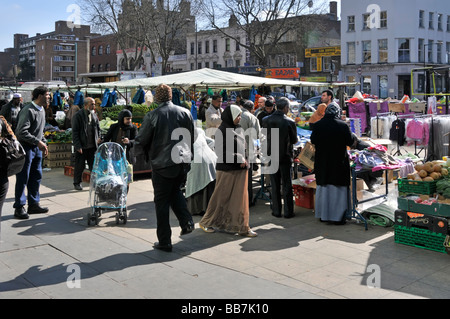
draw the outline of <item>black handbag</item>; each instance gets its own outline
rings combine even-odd
[[[25,162],[26,153],[21,144],[17,140],[13,132],[4,117],[0,116],[1,125],[0,146],[0,170],[7,170],[7,176],[9,177],[17,174],[21,172]]]

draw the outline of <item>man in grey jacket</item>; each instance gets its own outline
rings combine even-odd
[[[194,228],[192,217],[187,207],[186,200],[181,191],[181,184],[185,181],[189,165],[193,157],[192,153],[194,141],[194,123],[191,113],[183,107],[175,105],[171,102],[172,98],[172,90],[169,86],[162,84],[156,89],[155,100],[159,105],[154,111],[147,113],[135,141],[136,149],[142,149],[149,157],[152,168],[152,177],[157,223],[157,235],[159,242],[154,244],[154,248],[168,252],[172,251],[171,236],[172,232],[169,221],[169,207],[173,210],[179,222],[181,229],[181,235],[190,233]]]
[[[42,178],[42,159],[48,155],[48,150],[44,136],[45,118],[45,106],[50,102],[50,94],[47,88],[43,87],[38,87],[32,93],[33,101],[22,109],[19,115],[17,126],[15,133],[18,140],[23,147],[26,153],[26,157],[24,166],[21,172],[16,175],[15,196],[15,202],[13,206],[15,208],[14,217],[21,219],[28,219],[30,214],[48,213],[48,208],[44,208],[39,205],[40,199],[39,189]],[[24,206],[28,199],[28,211],[25,211]],[[25,186],[27,189],[27,197],[25,194]]]

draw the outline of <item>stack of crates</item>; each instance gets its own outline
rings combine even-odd
[[[359,139],[362,135],[362,130],[361,119],[359,118],[350,118],[349,121],[349,125],[352,133],[354,133]]]
[[[48,156],[44,160],[43,167],[48,168],[63,168],[70,165],[70,161],[72,154],[72,143],[48,143]]]
[[[446,245],[445,245],[448,234],[448,221],[446,218],[423,214],[409,212],[402,210],[397,210],[395,213],[395,242],[398,243],[420,248],[431,250],[444,253],[446,252]]]

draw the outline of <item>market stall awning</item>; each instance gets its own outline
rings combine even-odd
[[[101,83],[94,83],[85,85],[84,87],[99,88],[134,88],[138,87],[149,88],[154,88],[163,83],[173,87],[178,87],[186,89],[194,87],[197,89],[204,89],[208,88],[217,89],[239,89],[263,86],[271,86],[275,87],[288,86],[292,86],[296,87],[301,86],[328,86],[328,83],[306,82],[275,79],[240,74],[205,68],[198,70],[156,77],[136,79],[121,81]]]

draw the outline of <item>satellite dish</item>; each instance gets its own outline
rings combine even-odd
[[[312,8],[313,6],[313,2],[314,1],[310,0],[307,5],[308,5],[309,8]]]

